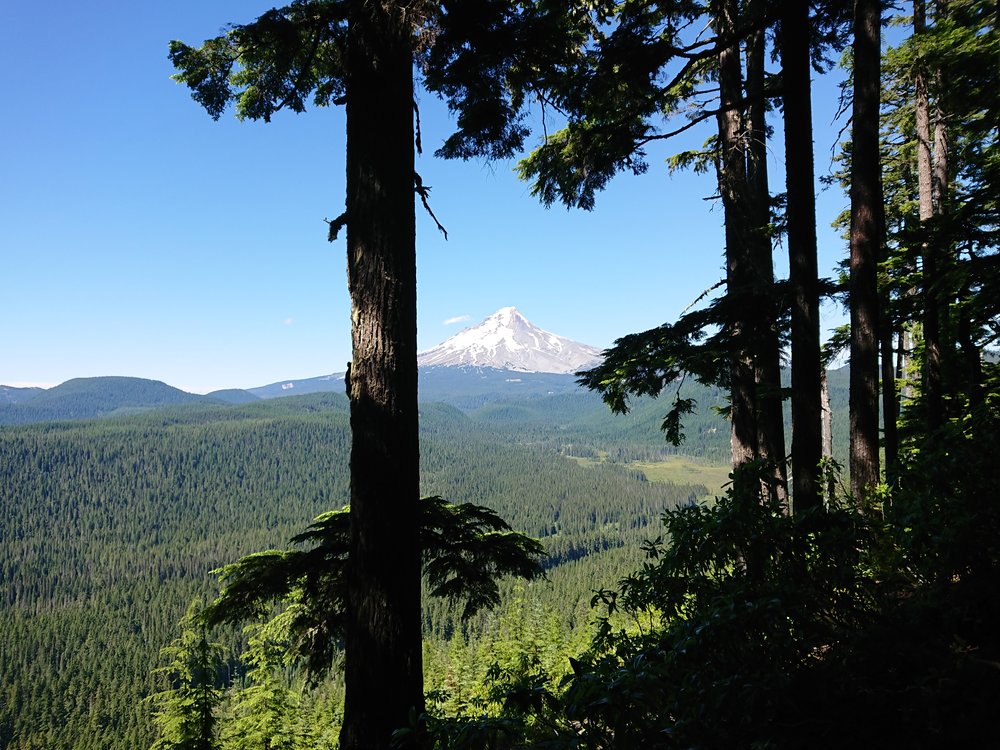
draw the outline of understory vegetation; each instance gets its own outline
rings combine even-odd
[[[995,596],[1000,579],[997,533],[1000,529],[995,489],[1000,473],[981,442],[995,439],[1000,425],[995,405],[976,411],[918,448],[912,446],[896,490],[883,492],[861,511],[848,497],[822,511],[789,515],[781,505],[758,494],[742,495],[731,488],[717,503],[685,506],[665,512],[662,537],[643,546],[648,560],[614,587],[594,597],[602,614],[588,647],[572,659],[556,690],[537,660],[521,672],[497,671],[492,674],[490,710],[471,718],[431,712],[425,728],[434,747],[656,748],[873,747],[945,748],[982,746],[1000,733],[1000,607]]]

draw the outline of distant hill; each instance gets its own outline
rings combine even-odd
[[[263,386],[246,389],[249,393],[263,399],[292,396],[306,395],[311,393],[326,392],[344,392],[344,372],[298,380],[286,380]]]
[[[438,401],[451,404],[463,409],[474,409],[495,401],[509,399],[538,398],[568,393],[583,393],[574,375],[542,372],[527,372],[467,365],[463,366],[439,366],[421,367],[419,371],[419,399],[423,402]]]
[[[233,404],[239,404],[252,403],[261,399],[260,397],[246,390],[240,389],[225,389],[211,392],[206,394],[206,398]]]
[[[686,439],[678,449],[668,445],[659,428],[673,396],[674,388],[668,388],[660,399],[636,399],[629,415],[613,415],[597,394],[579,387],[573,374],[527,372],[469,365],[420,367],[419,397],[422,407],[439,402],[459,409],[475,421],[521,441],[531,439],[581,446],[615,445],[620,459],[666,453],[682,453],[724,462],[729,458],[729,424],[717,412],[727,404],[726,394],[719,389],[702,386],[689,380],[683,387],[683,396],[696,399],[697,411],[684,419]],[[124,377],[80,378],[47,390],[5,388],[21,401],[0,400],[0,425],[97,418],[188,404],[217,404],[222,410],[282,397],[325,393],[338,396],[339,409],[347,410],[342,373],[297,380],[288,380],[246,390],[233,389],[217,391],[203,396],[187,393],[158,381]],[[835,458],[846,463],[848,420],[848,368],[828,372],[834,428]],[[790,449],[790,422],[786,403],[786,449]]]
[[[0,405],[7,404],[16,404],[30,399],[42,392],[45,389],[38,387],[25,387],[21,388],[3,385],[0,385]]]
[[[219,403],[223,400],[188,393],[158,381],[130,377],[108,376],[102,377],[72,379],[50,389],[42,390],[30,398],[17,403],[0,405],[0,424],[21,424],[48,421],[88,419],[197,402]]]
[[[423,402],[441,401],[465,408],[475,408],[494,400],[512,397],[534,397],[580,391],[574,375],[542,372],[527,372],[483,366],[466,365],[462,366],[429,366],[419,368],[419,399]],[[328,375],[298,380],[292,379],[248,389],[250,394],[263,399],[304,395],[321,392],[344,393],[344,372]]]

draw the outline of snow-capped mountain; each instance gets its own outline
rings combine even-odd
[[[600,360],[600,349],[558,336],[535,326],[513,307],[505,307],[492,314],[479,324],[465,329],[438,345],[417,355],[419,367],[448,366],[464,366],[487,367],[525,372],[570,373],[592,366]]]

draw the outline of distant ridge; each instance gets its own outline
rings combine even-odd
[[[39,387],[16,387],[4,385],[0,385],[0,405],[7,404],[16,404],[29,400],[46,389]]]
[[[594,365],[600,360],[601,351],[595,347],[573,341],[544,330],[534,325],[514,307],[504,307],[492,314],[479,324],[465,329],[438,345],[418,355],[418,365],[422,367],[440,367],[469,366],[530,373],[553,373],[570,374]]]
[[[267,399],[271,398],[302,395],[320,392],[344,392],[344,373],[334,373],[328,375],[296,380],[295,379],[285,380],[263,386],[247,389],[248,392],[259,398]]]
[[[106,376],[72,379],[52,388],[41,390],[30,398],[16,403],[0,404],[0,424],[22,424],[46,421],[88,419],[189,403],[222,403],[222,400],[188,393],[159,381],[123,376]]]
[[[224,389],[207,393],[205,399],[212,399],[231,404],[238,404],[251,403],[260,400],[260,397],[244,389]]]

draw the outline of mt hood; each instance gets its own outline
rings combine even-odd
[[[595,365],[600,359],[600,349],[564,338],[538,328],[513,307],[505,307],[492,314],[481,323],[465,329],[438,345],[417,355],[420,367],[447,366],[463,366],[486,367],[526,372],[571,373]]]

